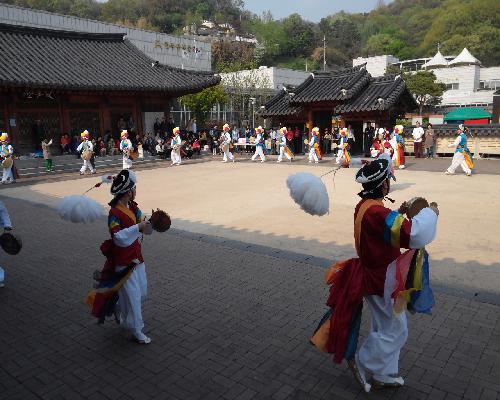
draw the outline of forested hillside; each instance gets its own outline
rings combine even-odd
[[[500,3],[496,0],[395,0],[385,6],[382,0],[376,9],[366,14],[351,14],[343,12],[326,16],[318,24],[303,20],[298,13],[277,21],[269,12],[258,16],[245,10],[243,0],[111,0],[101,4],[93,0],[7,0],[6,3],[124,24],[169,33],[181,34],[183,26],[201,23],[204,18],[219,23],[230,23],[239,34],[254,34],[260,43],[256,47],[245,44],[216,43],[214,47],[214,67],[218,70],[251,67],[260,64],[286,66],[299,69],[317,68],[322,64],[323,38],[326,38],[326,55],[328,66],[351,64],[351,59],[359,56],[391,54],[403,59],[433,56],[440,42],[443,54],[458,54],[465,46],[485,65],[500,65]]]

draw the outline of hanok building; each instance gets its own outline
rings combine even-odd
[[[215,85],[220,81],[220,77],[209,72],[190,71],[162,65],[150,58],[124,38],[124,34],[76,32],[0,24],[0,129],[8,131],[19,153],[31,152],[37,146],[41,136],[54,138],[56,143],[62,133],[77,134],[87,128],[94,138],[108,131],[116,135],[121,118],[132,119],[136,132],[143,132],[144,112],[168,112],[173,99]]]
[[[382,126],[392,126],[397,118],[403,118],[405,113],[416,108],[416,104],[404,81],[400,76],[392,75],[377,78],[373,78],[363,65],[331,72],[314,72],[301,84],[292,91],[283,90],[267,103],[260,112],[261,117],[274,119],[283,125],[305,127],[310,130],[313,126],[318,126],[322,133],[325,128],[331,128],[333,120],[341,120],[342,125],[351,126],[356,136],[356,147],[354,151],[361,150],[362,142],[363,124],[372,122]]]

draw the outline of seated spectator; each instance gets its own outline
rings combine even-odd
[[[71,150],[70,149],[70,140],[68,135],[67,134],[63,134],[61,137],[60,141],[61,147],[61,152],[63,155],[66,154],[70,154]]]
[[[156,151],[157,156],[162,159],[165,159],[165,147],[164,142],[162,139],[158,139],[157,144],[155,149]]]
[[[99,155],[103,157],[106,156],[107,152],[106,145],[104,141],[105,140],[100,140],[99,143]]]
[[[112,156],[118,154],[118,148],[116,147],[115,140],[112,138],[110,138],[107,144],[107,153]]]
[[[201,149],[201,145],[199,139],[195,139],[193,142],[192,147],[193,151],[200,155]]]

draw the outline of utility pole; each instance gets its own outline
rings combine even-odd
[[[323,71],[326,71],[326,37],[324,34],[323,45]]]

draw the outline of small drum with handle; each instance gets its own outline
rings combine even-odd
[[[90,160],[92,157],[93,153],[94,152],[88,149],[82,152],[81,158],[86,161]]]
[[[407,217],[411,219],[412,218],[416,215],[423,209],[430,206],[428,202],[425,198],[421,197],[414,197],[406,202],[407,209],[406,213]]]
[[[5,169],[11,168],[13,164],[13,162],[12,157],[5,157],[2,161],[2,167]]]

